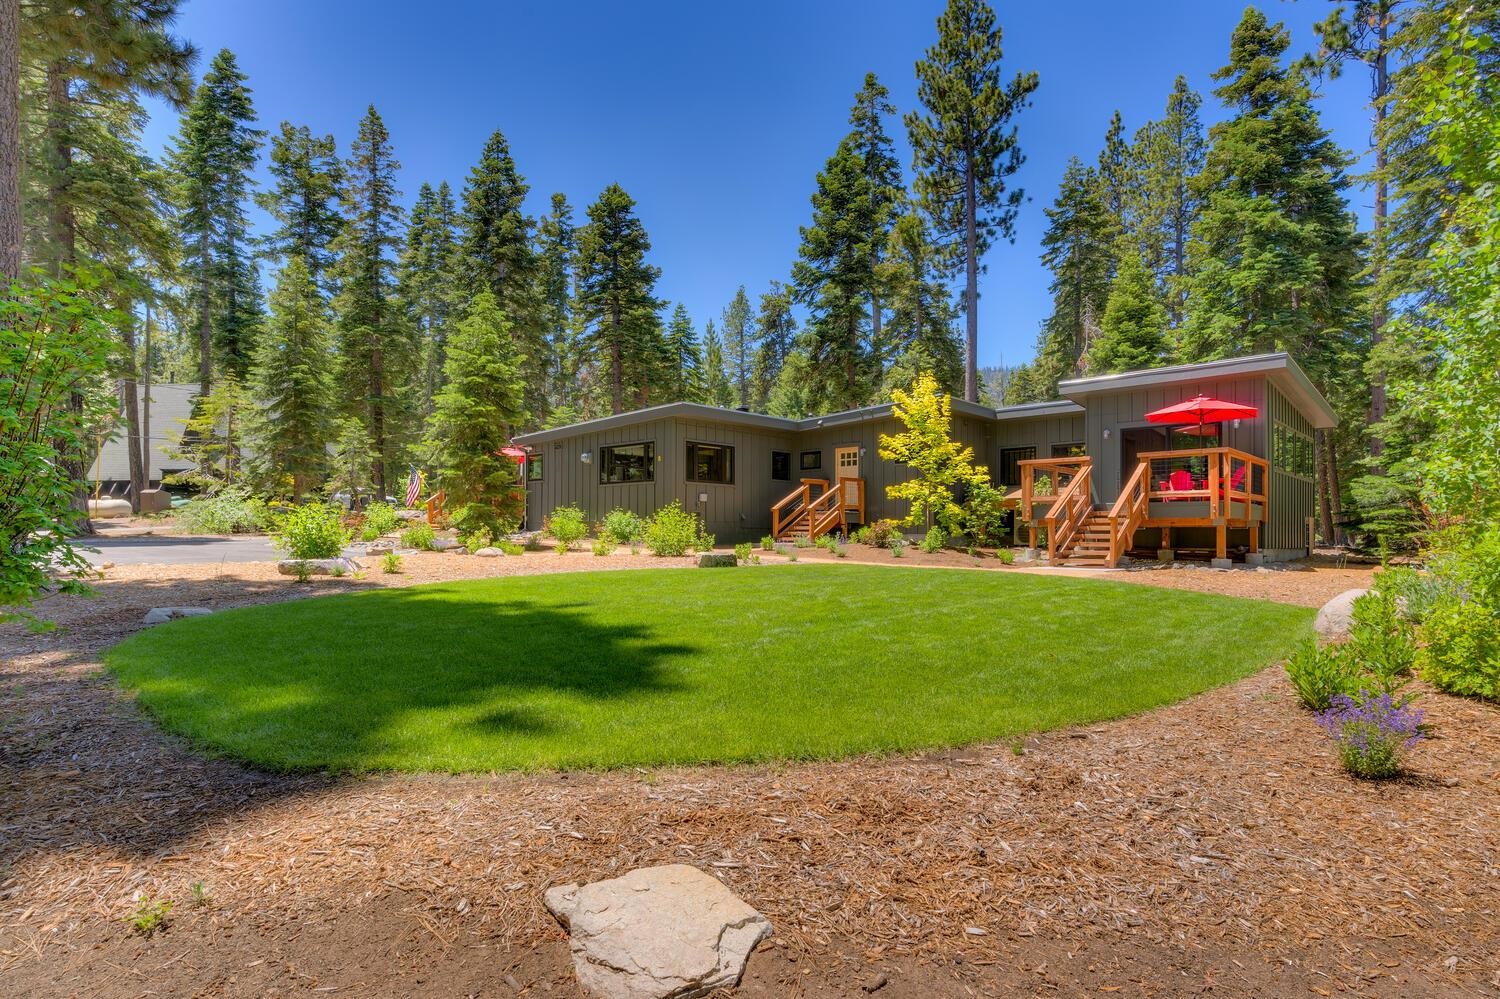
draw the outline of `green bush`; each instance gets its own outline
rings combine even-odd
[[[841,542],[835,544],[832,550],[835,556],[839,558],[846,558],[848,555],[848,544]]]
[[[701,530],[695,515],[683,509],[679,502],[675,500],[660,509],[644,522],[643,540],[647,548],[654,556],[681,556],[695,549],[701,539]]]
[[[1475,601],[1454,600],[1444,602],[1434,609],[1421,629],[1423,645],[1417,656],[1421,675],[1439,689],[1452,694],[1500,701],[1500,615]]]
[[[890,548],[894,539],[901,537],[899,525],[895,520],[883,519],[869,525],[866,544],[878,548]]]
[[[895,559],[903,556],[904,550],[907,545],[905,538],[898,536],[894,536],[888,542],[887,546]]]
[[[586,537],[588,533],[588,525],[583,513],[577,506],[565,505],[554,509],[545,524],[544,531],[555,539],[557,551],[563,553],[569,550],[572,545]]]
[[[920,544],[921,551],[931,554],[941,551],[946,544],[947,538],[942,529],[934,524],[929,530]]]
[[[818,537],[814,543],[816,547],[820,548],[831,553],[834,551],[838,543],[837,537],[832,534],[825,534]]]
[[[742,563],[749,563],[752,553],[752,548],[751,544],[747,542],[736,544],[734,551],[737,562]]]
[[[430,551],[434,549],[435,533],[432,526],[422,520],[414,523],[403,531],[400,537],[400,543],[402,547]]]
[[[1377,576],[1377,585],[1354,602],[1348,646],[1360,669],[1381,679],[1380,688],[1388,690],[1399,685],[1399,679],[1411,676],[1417,652],[1414,628],[1402,612],[1400,599],[1394,589],[1381,586]]]
[[[342,525],[340,508],[319,503],[310,503],[296,508],[283,519],[275,538],[276,546],[285,551],[294,559],[326,559],[338,557],[349,540],[349,535]]]
[[[964,531],[975,545],[989,546],[998,544],[1004,537],[1005,499],[1004,491],[991,485],[987,478],[977,477],[971,481],[962,508],[960,520]]]
[[[399,574],[402,570],[404,560],[401,555],[393,551],[384,553],[382,564],[383,571],[387,574]]]
[[[760,549],[768,552],[774,550],[775,544],[775,538],[771,535],[764,535],[760,541]]]
[[[1013,550],[1009,548],[1001,548],[996,550],[996,557],[1003,565],[1013,565],[1015,561],[1015,554]]]
[[[591,547],[593,555],[602,557],[611,555],[616,550],[617,546],[616,542],[610,537],[601,537],[594,540]]]
[[[532,532],[525,535],[524,540],[524,550],[534,552],[542,550],[541,537],[540,532]]]
[[[495,546],[499,548],[506,556],[519,556],[523,554],[526,549],[521,544],[505,539],[499,539],[494,542]]]
[[[248,533],[275,530],[277,517],[264,501],[251,496],[247,489],[235,486],[226,488],[214,495],[196,497],[176,510],[176,524],[188,533],[201,534],[225,534]]]
[[[363,540],[371,541],[396,530],[401,523],[394,508],[389,503],[376,502],[371,504],[364,510],[365,518],[361,536]]]
[[[1287,662],[1286,669],[1290,680],[1304,706],[1315,711],[1327,710],[1336,695],[1354,696],[1361,689],[1360,677],[1354,658],[1347,653],[1347,646],[1338,644],[1321,645],[1315,640],[1307,640]]]
[[[644,522],[638,515],[631,511],[621,508],[617,508],[607,512],[603,525],[603,535],[618,544],[627,544],[641,540]]]
[[[872,533],[870,526],[861,526],[853,531],[849,537],[850,542],[865,545],[870,545]]]
[[[715,544],[715,535],[705,532],[701,532],[696,540],[694,544],[694,550],[700,552],[711,552]]]
[[[793,538],[793,544],[796,549],[806,549],[814,547],[814,543],[805,536],[798,536]]]

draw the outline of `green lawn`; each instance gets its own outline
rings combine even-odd
[[[210,748],[267,767],[465,771],[829,757],[964,744],[1136,713],[1239,678],[1285,656],[1310,631],[1311,609],[1084,579],[998,572],[803,565],[725,570],[661,570],[545,575],[385,589],[234,610],[162,625],[135,635],[109,653],[108,664],[165,726]]]

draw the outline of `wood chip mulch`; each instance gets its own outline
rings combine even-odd
[[[639,560],[542,553],[511,559],[411,556],[407,575],[295,585],[263,566],[111,568],[94,601],[49,600],[64,629],[51,637],[0,631],[0,981],[3,994],[569,994],[564,938],[540,904],[544,888],[662,862],[690,862],[713,872],[773,921],[777,942],[752,960],[746,995],[851,995],[884,977],[880,995],[981,994],[1500,995],[1500,708],[1425,691],[1422,701],[1437,735],[1413,752],[1409,778],[1372,785],[1342,776],[1323,737],[1276,669],[1144,716],[951,753],[824,764],[531,775],[337,778],[262,774],[225,760],[206,760],[155,728],[98,666],[98,652],[138,625],[148,606],[243,604],[389,582],[641,564]],[[1137,573],[1145,583],[1208,589],[1233,576],[1299,579],[1296,603],[1319,603],[1368,570],[1322,568],[1279,575],[1176,570]],[[121,923],[142,896],[176,903],[166,929],[146,941]],[[210,898],[192,905],[196,881]]]

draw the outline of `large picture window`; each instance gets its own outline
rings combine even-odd
[[[772,451],[771,456],[771,478],[776,481],[788,481],[791,477],[791,456],[790,452]]]
[[[528,481],[541,481],[543,478],[543,456],[540,452],[527,456],[526,467]]]
[[[1278,470],[1295,477],[1311,480],[1315,477],[1314,445],[1311,437],[1278,422],[1273,426],[1273,445],[1272,464]]]
[[[612,484],[654,481],[654,441],[631,444],[602,446],[599,450],[600,484]]]
[[[800,471],[812,471],[821,470],[822,466],[822,451],[802,451],[800,454]]]
[[[690,442],[686,444],[687,454],[687,481],[708,483],[733,484],[734,448],[729,446],[694,442]]]
[[[1088,453],[1084,442],[1070,442],[1068,443],[1055,443],[1051,445],[1051,457],[1060,458],[1082,457]]]
[[[1036,455],[1036,447],[1023,447],[1021,448],[1009,448],[1000,450],[999,473],[1001,484],[1009,486],[1019,485],[1021,480],[1019,468],[1019,461],[1035,459]]]

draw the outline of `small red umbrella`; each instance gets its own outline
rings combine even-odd
[[[1196,431],[1188,431],[1200,436],[1205,436],[1204,426],[1231,420],[1254,418],[1259,411],[1254,407],[1207,397],[1200,394],[1191,400],[1147,413],[1145,418],[1152,423],[1179,425],[1196,425]]]

